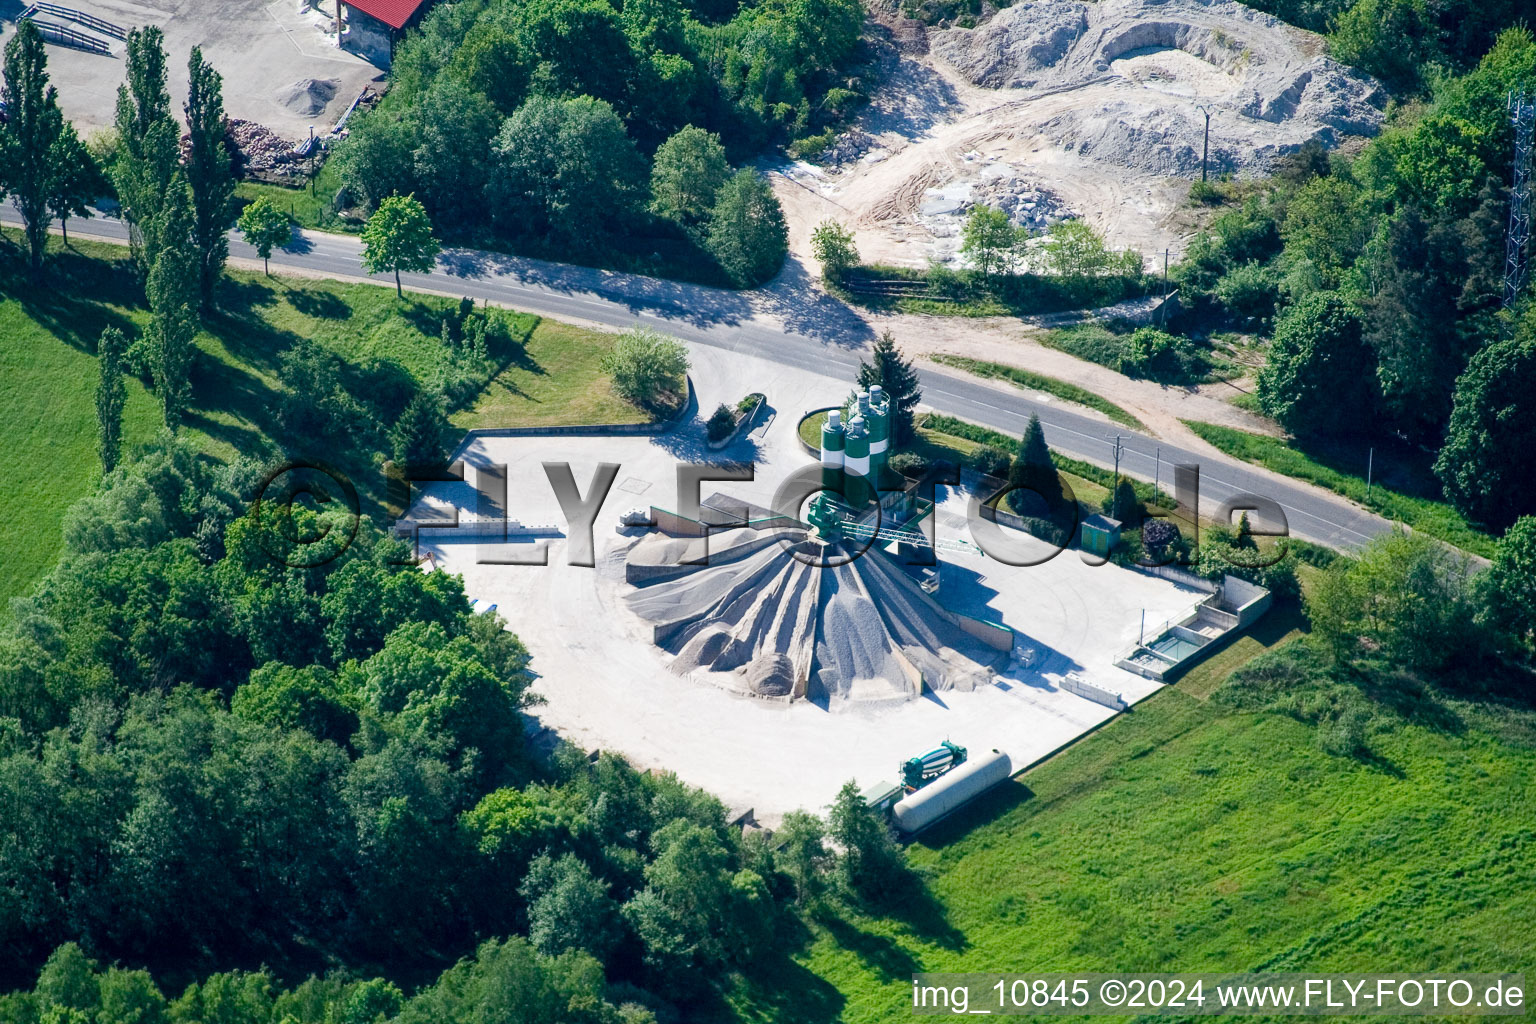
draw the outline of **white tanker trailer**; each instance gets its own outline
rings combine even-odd
[[[1010,778],[1013,773],[1011,761],[1007,754],[995,750],[973,758],[943,774],[922,788],[908,794],[895,804],[891,812],[894,823],[903,832],[910,835],[922,830],[994,786]]]

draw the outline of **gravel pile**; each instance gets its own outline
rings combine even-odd
[[[1068,108],[1044,125],[1044,135],[1066,148],[1099,160],[1153,173],[1189,174],[1199,171],[1204,128],[1200,105],[1212,111],[1212,146],[1217,170],[1264,169],[1312,137],[1334,146],[1346,135],[1375,135],[1382,123],[1386,94],[1374,80],[1324,56],[1321,38],[1230,0],[1027,0],[1001,11],[978,28],[930,32],[931,51],[976,85],[1000,89],[1024,89],[1040,96],[1099,83],[1125,87],[1115,100]]]
[[[920,695],[919,678],[935,689],[970,688],[991,677],[991,667],[1008,656],[974,640],[925,596],[907,575],[874,550],[844,567],[820,569],[795,559],[771,532],[743,528],[710,537],[710,565],[690,571],[664,571],[690,545],[658,535],[638,542],[627,554],[626,578],[638,585],[624,598],[631,611],[654,626],[656,643],[673,655],[672,670],[713,685],[766,697],[788,696],[798,678],[807,678],[809,697],[841,701],[909,699]],[[785,531],[786,540],[803,540],[804,533]]]

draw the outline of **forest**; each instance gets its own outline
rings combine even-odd
[[[863,101],[859,77],[847,71],[858,47],[864,12],[856,0],[765,0],[748,4],[638,0],[620,6],[597,0],[474,0],[435,8],[397,51],[388,98],[356,127],[334,155],[345,198],[370,210],[391,193],[413,194],[425,204],[436,228],[449,240],[534,254],[655,266],[654,252],[671,272],[712,283],[756,286],[777,272],[785,251],[783,216],[766,183],[749,169],[732,170],[771,146],[796,143],[817,148],[813,137]]]

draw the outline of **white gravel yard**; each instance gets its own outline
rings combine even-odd
[[[1070,551],[1038,566],[1015,569],[974,552],[945,550],[940,599],[957,611],[1005,623],[1038,655],[1032,670],[1013,662],[991,683],[971,692],[949,691],[903,702],[825,707],[803,701],[787,706],[733,695],[674,674],[650,639],[650,628],[625,607],[622,556],[632,539],[615,530],[619,512],[636,505],[674,505],[676,461],[702,458],[702,423],[697,421],[660,438],[491,438],[479,440],[463,453],[467,461],[508,465],[510,516],[527,523],[564,523],[540,463],[567,460],[584,494],[598,461],[622,465],[596,523],[597,568],[565,565],[566,539],[548,541],[548,567],[482,564],[531,549],[532,539],[504,545],[434,536],[430,547],[443,570],[462,574],[470,597],[493,603],[533,653],[539,720],[582,748],[619,750],[641,767],[670,770],[735,806],[750,806],[768,823],[792,809],[824,807],[848,778],[865,785],[896,779],[898,763],[948,738],[975,751],[1002,749],[1022,768],[1111,717],[1112,710],[1060,689],[1060,679],[1069,671],[1134,703],[1159,686],[1113,667],[1112,660],[1137,636],[1144,610],[1148,628],[1188,610],[1201,596],[1159,579],[1107,565],[1091,567]],[[730,369],[695,365],[702,410],[735,398],[731,383],[764,391],[775,411],[769,424],[722,454],[758,461],[758,479],[750,484],[705,484],[705,496],[717,489],[764,506],[784,475],[811,462],[793,441],[800,412],[842,397],[816,378],[749,358],[731,356]],[[939,537],[962,538],[966,501],[954,494],[939,508]],[[437,496],[465,506],[468,487],[451,487]]]

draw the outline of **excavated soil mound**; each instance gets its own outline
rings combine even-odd
[[[1069,0],[1030,0],[1002,10],[978,28],[931,31],[930,51],[975,85],[996,89],[1022,89],[1039,96],[1105,83],[1131,86],[1093,103],[1070,108],[1043,122],[1041,133],[1070,152],[1147,172],[1185,174],[1200,170],[1205,108],[1220,125],[1213,134],[1213,159],[1218,170],[1261,169],[1313,137],[1334,146],[1346,135],[1373,135],[1380,129],[1385,93],[1375,81],[1324,56],[1320,38],[1229,0],[1106,0],[1092,4]]]

